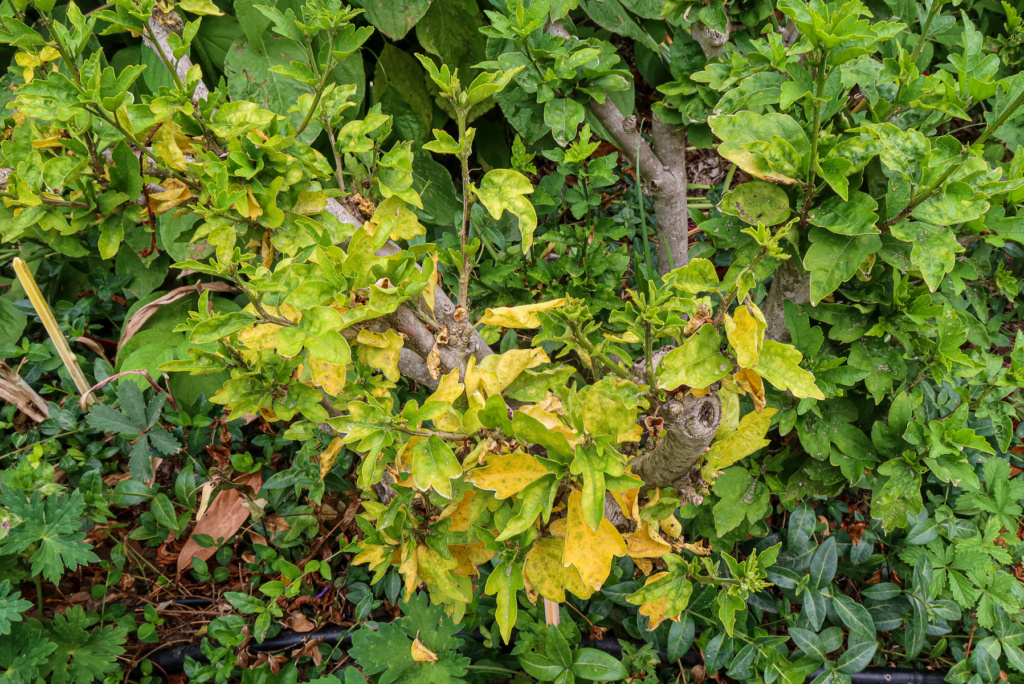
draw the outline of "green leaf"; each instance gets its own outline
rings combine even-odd
[[[716,534],[721,536],[734,529],[746,519],[751,523],[762,520],[769,501],[770,492],[763,482],[743,467],[736,466],[726,469],[713,484],[714,491],[720,498],[713,508]]]
[[[423,491],[433,488],[437,493],[447,499],[452,499],[452,490],[451,479],[461,475],[462,469],[451,448],[436,435],[432,435],[425,440],[421,440],[413,447],[412,464],[412,475],[417,488]]]
[[[850,236],[877,234],[881,231],[874,225],[878,220],[876,201],[867,192],[853,191],[848,201],[838,197],[829,198],[810,211],[808,219],[811,224],[826,229],[835,234]]]
[[[903,458],[897,458],[880,465],[877,472],[889,477],[872,498],[871,507],[871,516],[880,519],[886,532],[899,527],[907,527],[911,516],[915,517],[921,512],[923,504],[921,493],[921,474]]]
[[[457,69],[461,83],[468,84],[473,80],[475,65],[487,59],[486,40],[480,30],[483,25],[482,17],[476,0],[432,0],[430,7],[416,26],[416,37],[423,49],[440,58],[440,62],[452,69]],[[476,109],[472,114],[482,113],[482,109]],[[469,106],[478,104],[470,101]]]
[[[128,629],[118,626],[93,626],[94,620],[89,618],[81,606],[72,606],[63,615],[55,614],[48,631],[50,637],[57,646],[48,661],[50,671],[45,680],[54,684],[86,684],[103,679],[118,668],[117,658],[125,652],[123,646]]]
[[[881,249],[881,241],[877,235],[860,235],[854,236],[838,235],[828,230],[816,227],[810,230],[811,245],[804,258],[803,264],[810,274],[811,303],[816,305],[855,275],[858,269],[867,257]]]
[[[710,117],[708,122],[715,134],[723,141],[719,147],[719,154],[750,174],[760,179],[791,184],[797,182],[810,155],[810,144],[801,126],[790,116],[783,114],[758,114],[751,111],[742,111],[735,114]]]
[[[570,98],[554,98],[544,103],[544,121],[551,129],[552,134],[556,142],[564,147],[576,138],[579,126],[583,123],[585,116],[585,109],[581,104]]]
[[[789,199],[784,190],[777,185],[763,181],[752,181],[735,186],[723,196],[718,209],[724,214],[735,216],[752,225],[763,224],[767,226],[774,226],[785,222],[791,214]]]
[[[936,226],[951,226],[975,220],[984,215],[990,209],[990,203],[982,197],[975,199],[975,189],[965,182],[950,182],[934,196],[926,200],[916,207],[912,213],[912,217]]]
[[[612,655],[593,648],[578,648],[573,655],[573,664],[571,670],[576,677],[592,681],[602,681],[611,682],[624,679],[630,675],[624,665]]]
[[[851,643],[839,659],[837,663],[837,669],[844,674],[854,674],[863,670],[869,665],[878,647],[878,643],[874,639],[874,635],[870,635],[872,637],[853,644]]]
[[[503,639],[506,644],[510,643],[511,633],[512,628],[515,624],[517,615],[517,591],[524,588],[522,565],[513,561],[509,561],[500,565],[494,569],[488,577],[485,589],[487,594],[495,595],[497,604],[495,618]]]
[[[289,118],[293,126],[298,127],[302,122],[303,114],[289,111],[308,90],[305,85],[289,77],[270,71],[275,67],[289,68],[292,61],[303,63],[309,59],[299,42],[283,38],[266,40],[266,47],[252,43],[244,38],[240,38],[231,46],[225,58],[223,67],[227,80],[228,94],[235,103],[251,102],[268,111]],[[311,123],[298,138],[303,142],[312,143],[321,131],[319,124]]]
[[[789,635],[797,646],[807,655],[819,662],[824,662],[827,657],[827,652],[823,644],[820,636],[814,632],[806,629],[791,627],[787,630]]]
[[[965,248],[958,243],[955,231],[941,226],[934,226],[918,221],[902,221],[890,228],[893,237],[913,245],[910,258],[913,265],[920,269],[923,278],[932,292],[937,290],[945,274],[953,270],[956,263],[956,254],[964,251]]]
[[[339,331],[344,327],[344,319],[338,311],[330,307],[320,306],[305,310],[299,326],[282,327],[277,331],[276,342],[278,351],[286,357],[295,357],[304,346],[317,360],[338,365],[348,364],[351,360],[351,349],[348,342]]]
[[[824,395],[815,383],[814,375],[798,366],[804,357],[794,346],[765,339],[759,358],[758,365],[753,369],[763,378],[782,391],[790,390],[795,396],[802,398],[807,397],[824,400]]]
[[[679,347],[666,354],[658,368],[658,385],[660,389],[673,390],[683,385],[699,389],[705,388],[726,376],[731,368],[731,362],[720,352],[721,342],[719,334],[712,324],[705,324]]]
[[[865,607],[857,603],[852,599],[842,594],[832,595],[831,605],[844,624],[853,631],[872,639],[875,637],[875,627],[872,617]]]
[[[425,15],[431,4],[431,0],[382,0],[378,2],[371,2],[365,3],[364,10],[367,20],[375,27],[391,39],[396,41],[402,39]]]
[[[197,324],[189,334],[189,340],[194,344],[199,345],[217,341],[250,326],[258,319],[252,314],[241,311],[236,311],[207,319]]]
[[[22,493],[9,489],[6,485],[0,484],[0,501],[20,523],[12,527],[6,537],[0,539],[0,551],[9,554],[19,554],[33,549],[27,556],[32,574],[39,574],[47,580],[54,583],[58,582],[65,570],[73,570],[79,566],[100,562],[89,543],[84,543],[85,537],[80,521],[84,511],[84,497],[79,489],[68,495],[51,495],[43,499],[37,489],[27,500]]]
[[[526,673],[540,681],[554,681],[568,669],[562,665],[557,663],[550,658],[542,654],[530,652],[518,655],[518,659],[521,666]]]
[[[506,210],[518,217],[523,251],[526,254],[533,243],[533,234],[537,224],[536,211],[527,196],[535,190],[527,177],[516,171],[508,169],[495,169],[488,172],[481,181],[479,188],[474,187],[473,191],[494,219],[499,219]]]
[[[0,581],[0,636],[9,635],[11,631],[11,624],[22,620],[22,613],[32,608],[32,603],[21,598],[21,594],[17,591],[11,592],[11,583],[7,579]]]

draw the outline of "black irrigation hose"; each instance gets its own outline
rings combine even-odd
[[[297,648],[312,639],[322,638],[327,645],[347,647],[351,645],[350,629],[331,625],[309,633],[302,633],[286,630],[275,637],[259,643],[251,642],[247,648],[254,652],[271,652]],[[945,684],[945,675],[940,673],[889,668],[868,668],[860,672],[850,675],[853,684]],[[200,661],[203,657],[199,644],[193,643],[160,650],[146,658],[167,674],[181,673],[186,656]],[[579,646],[595,648],[621,658],[622,646],[618,639],[583,639]],[[702,663],[702,658],[698,651],[692,649],[679,660],[684,666],[692,666]],[[467,634],[461,636],[482,640],[480,633]],[[663,663],[669,661],[665,652],[658,654]],[[809,677],[808,682],[823,671],[819,670]],[[202,601],[208,604],[213,602],[208,600],[196,600],[196,606]]]

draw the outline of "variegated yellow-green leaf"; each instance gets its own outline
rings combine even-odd
[[[533,185],[525,175],[510,169],[495,169],[488,172],[481,181],[479,188],[474,187],[473,191],[490,214],[497,220],[506,210],[518,217],[520,230],[522,237],[522,247],[525,253],[533,243],[533,236],[537,223],[536,211],[527,196],[534,191]]]
[[[693,588],[692,584],[682,573],[672,572],[661,572],[650,576],[646,581],[644,587],[626,597],[629,602],[640,605],[639,612],[650,619],[648,631],[655,629],[664,619],[677,620],[688,604]]]
[[[661,389],[673,390],[682,385],[700,389],[705,388],[729,373],[731,365],[726,357],[720,352],[721,342],[717,331],[712,324],[705,324],[681,346],[665,355],[659,367],[658,384]]]
[[[513,453],[511,454],[496,454],[487,456],[487,466],[470,471],[466,479],[481,489],[494,491],[497,498],[504,499],[516,494],[536,480],[550,473],[534,456],[524,453]]]
[[[593,593],[593,588],[583,581],[579,571],[573,566],[565,566],[562,562],[565,545],[564,540],[553,537],[546,537],[535,541],[525,559],[524,570],[525,579],[534,590],[546,599],[560,603],[566,601],[565,590],[582,599],[588,599]]]
[[[579,571],[583,581],[595,590],[599,590],[610,573],[613,558],[626,554],[626,545],[619,532],[606,518],[602,519],[596,531],[586,522],[583,510],[581,493],[575,489],[569,496],[565,545],[562,559],[563,565],[572,565]]]
[[[516,595],[519,589],[524,588],[522,567],[513,560],[502,564],[495,568],[489,576],[485,588],[485,592],[496,597],[497,607],[495,611],[495,618],[498,624],[500,632],[505,643],[509,643],[512,628],[515,623],[517,615],[517,606]]]
[[[807,397],[824,400],[824,396],[820,389],[816,386],[813,374],[805,370],[799,366],[803,356],[794,346],[769,340],[765,340],[758,365],[754,370],[763,378],[781,390],[790,390],[798,399]]]
[[[483,325],[492,325],[507,328],[539,328],[541,323],[537,313],[558,308],[565,304],[565,298],[559,298],[550,301],[514,307],[506,307],[488,308],[479,323]]]
[[[738,306],[732,316],[726,315],[724,321],[725,329],[729,343],[735,353],[738,364],[743,367],[749,368],[757,365],[759,353],[764,341],[765,331],[767,326],[762,313],[754,304]]]
[[[451,448],[443,441],[434,434],[430,437],[417,443],[413,448],[412,465],[412,472],[413,480],[417,488],[423,491],[433,488],[437,493],[446,498],[451,499],[452,495],[451,479],[461,475],[462,469]]]
[[[665,284],[691,294],[696,294],[702,292],[712,292],[718,289],[720,282],[714,265],[710,260],[702,258],[696,258],[691,260],[684,266],[677,268],[665,275],[663,279]]]
[[[359,331],[356,341],[358,343],[357,354],[361,362],[374,368],[380,369],[388,380],[396,383],[400,377],[398,367],[404,340],[392,329],[388,329],[383,334],[364,329]]]
[[[766,446],[770,443],[765,437],[770,427],[772,418],[776,413],[776,409],[766,408],[759,413],[751,412],[744,416],[735,430],[722,439],[714,442],[705,455],[705,462],[702,468],[702,475],[706,481],[713,482],[718,471],[727,467]]]

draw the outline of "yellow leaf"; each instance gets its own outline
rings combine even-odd
[[[755,371],[742,367],[735,373],[735,378],[739,387],[743,389],[751,398],[754,404],[755,411],[759,413],[766,405],[766,400],[764,394],[764,386],[760,376]]]
[[[398,368],[398,364],[403,346],[403,340],[393,329],[389,329],[384,333],[378,333],[363,329],[357,334],[357,355],[361,362],[374,368],[380,369],[388,380],[396,383],[401,376]]]
[[[564,297],[550,301],[514,307],[506,307],[488,308],[479,323],[485,325],[492,325],[507,328],[539,328],[541,323],[537,313],[551,310],[561,307],[566,303]]]
[[[502,499],[515,495],[531,483],[550,472],[533,456],[525,453],[488,455],[487,466],[470,471],[466,479],[481,489],[494,491],[497,498]]]
[[[471,489],[465,491],[462,497],[458,502],[451,504],[444,509],[439,517],[442,519],[446,518],[450,519],[449,530],[453,532],[467,532],[471,522],[479,511],[473,504],[474,498],[479,493]]]
[[[392,552],[390,548],[385,546],[369,545],[362,543],[363,550],[353,557],[351,562],[356,565],[368,565],[371,570],[376,570],[379,566],[389,564],[392,557]]]
[[[440,378],[437,389],[424,402],[424,404],[436,401],[448,403],[452,403],[461,396],[465,387],[459,380],[459,370],[455,369],[448,374]]]
[[[597,530],[591,529],[584,516],[581,493],[574,489],[569,497],[565,546],[562,561],[565,566],[572,565],[578,569],[584,582],[595,590],[599,590],[610,572],[614,557],[626,555],[626,545],[620,534],[607,518],[602,517]]]
[[[644,521],[636,531],[625,536],[625,540],[628,554],[634,558],[659,558],[665,554],[673,552],[671,545],[663,539],[659,533],[652,529],[650,523]]]
[[[157,215],[162,214],[176,206],[185,202],[192,198],[189,188],[177,179],[171,178],[163,182],[164,191],[149,194],[149,198],[153,210]]]
[[[422,296],[430,312],[434,313],[436,291],[438,279],[438,255],[434,252],[431,256],[433,263],[433,268],[428,278],[427,285],[423,291]]]
[[[566,601],[565,590],[569,591],[578,597],[585,600],[593,594],[593,589],[583,581],[578,570],[571,566],[567,567],[562,564],[562,558],[564,551],[564,541],[553,536],[536,540],[525,558],[524,575],[528,588],[532,588],[544,598],[560,603]]]
[[[344,443],[340,437],[334,437],[325,451],[320,456],[320,473],[321,481],[329,473],[335,461],[338,454],[341,450]]]
[[[417,545],[411,543],[404,545],[401,549],[401,559],[398,569],[404,580],[404,600],[409,601],[418,584],[419,556]]]
[[[412,476],[416,486],[421,491],[426,491],[431,488],[446,499],[450,499],[452,495],[451,479],[457,477],[462,474],[462,468],[450,447],[436,436],[432,435],[414,446],[412,452]]]
[[[488,549],[482,541],[469,544],[451,545],[449,549],[457,564],[453,571],[455,574],[465,577],[479,576],[479,566],[492,560],[496,553]]]
[[[724,323],[727,336],[730,345],[735,352],[737,361],[740,366],[751,368],[757,364],[760,351],[763,345],[766,325],[763,315],[756,305],[751,304],[738,306],[732,316],[726,315]]]
[[[781,390],[790,390],[795,397],[802,398],[810,397],[821,400],[825,399],[824,395],[816,385],[813,374],[798,366],[804,356],[794,346],[769,340],[765,340],[758,365],[754,369],[763,378]]]
[[[563,423],[557,414],[544,409],[538,404],[521,407],[518,411],[523,413],[535,419],[552,432],[558,432],[564,435],[571,446],[575,446],[582,438],[577,432]]]
[[[411,647],[411,653],[412,657],[415,662],[426,662],[433,663],[438,661],[438,656],[427,648],[419,639],[419,631]]]
[[[705,454],[705,462],[702,468],[702,476],[709,482],[716,480],[716,473],[732,464],[766,446],[771,442],[765,438],[771,423],[771,419],[776,413],[775,409],[767,408],[759,413],[749,413],[742,418],[736,430],[720,440],[714,442]]]

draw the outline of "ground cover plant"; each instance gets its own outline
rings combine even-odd
[[[0,677],[12,683],[117,681],[314,682],[600,681],[845,682],[869,666],[931,670],[958,684],[1024,680],[1021,397],[1024,363],[1020,286],[1024,255],[1024,84],[1020,7],[1004,2],[736,2],[389,0],[352,7],[330,0],[65,3],[2,0],[0,35],[6,61],[0,183]],[[159,650],[198,643],[174,672]],[[292,632],[311,636],[284,649],[261,646]]]

